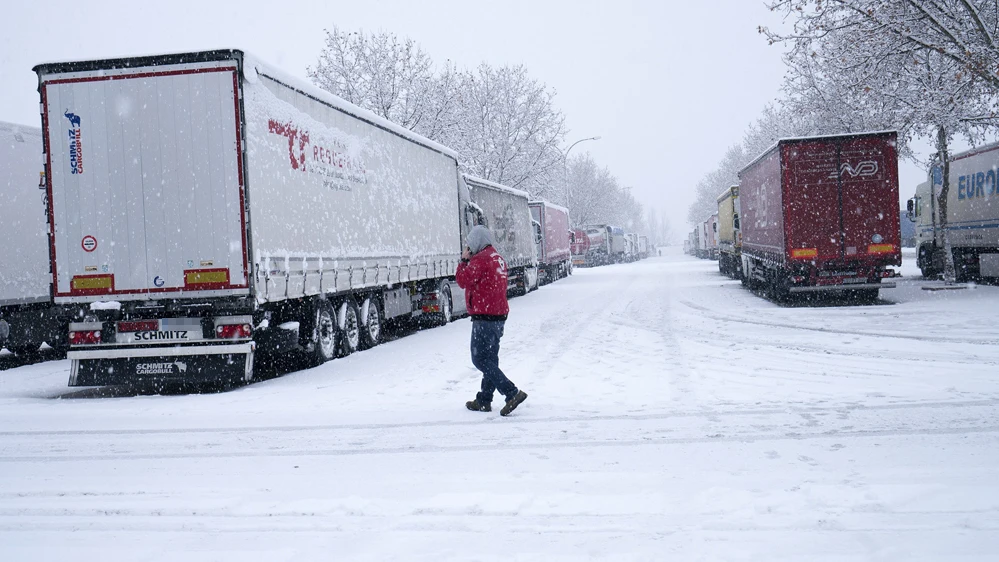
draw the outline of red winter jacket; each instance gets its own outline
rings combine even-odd
[[[456,281],[459,287],[466,291],[466,304],[470,315],[474,317],[479,316],[506,317],[510,311],[507,299],[507,266],[504,260],[490,244],[474,255],[466,262],[459,263],[456,274]]]

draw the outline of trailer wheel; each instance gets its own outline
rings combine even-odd
[[[448,282],[443,282],[438,291],[438,300],[440,308],[440,312],[435,314],[433,324],[439,326],[443,326],[447,324],[451,321],[453,315],[452,298]]]
[[[362,328],[360,331],[361,339],[361,348],[365,349],[373,347],[380,343],[382,326],[381,313],[376,299],[366,299],[361,308],[361,317],[364,321]]]
[[[340,322],[342,337],[341,336],[340,356],[346,356],[356,351],[360,348],[361,333],[360,316],[357,305],[352,298],[347,298],[340,307]]]
[[[314,324],[311,338],[312,348],[310,366],[317,366],[336,358],[338,339],[338,331],[332,308],[326,300],[318,300],[315,306]]]
[[[525,296],[529,291],[528,282],[526,270],[522,269],[517,273],[517,280],[514,287],[510,292],[512,296]]]
[[[790,293],[788,280],[785,274],[780,271],[776,271],[769,277],[769,281],[766,286],[766,291],[769,298],[773,301],[778,303],[786,301],[790,299]]]
[[[873,289],[863,289],[854,291],[851,295],[855,301],[864,304],[872,304],[877,302],[879,298],[879,291],[878,287]]]

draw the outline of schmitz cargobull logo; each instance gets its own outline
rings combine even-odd
[[[187,364],[179,361],[161,362],[139,363],[136,366],[135,373],[138,375],[169,375],[186,373],[187,369]]]
[[[63,115],[70,121],[70,128],[68,129],[69,145],[69,155],[71,170],[72,174],[83,174],[82,139],[81,118],[67,109]]]

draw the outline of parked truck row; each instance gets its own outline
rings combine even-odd
[[[703,221],[697,224],[693,230],[689,233],[684,245],[685,253],[692,255],[701,259],[707,259],[714,260],[718,259],[718,214],[712,214]]]
[[[781,140],[739,172],[739,183],[717,196],[718,212],[694,229],[685,245],[690,253],[703,258],[718,258],[720,272],[778,300],[797,293],[848,293],[865,300],[877,299],[880,289],[896,286],[889,279],[896,275],[891,267],[901,265],[901,243],[899,225],[896,132],[879,132]]]
[[[294,354],[315,365],[379,343],[385,323],[404,319],[440,325],[465,312],[464,293],[453,280],[466,234],[473,225],[488,225],[509,268],[510,293],[523,294],[571,273],[568,211],[514,189],[460,173],[458,154],[269,66],[237,49],[158,56],[37,65],[43,126],[27,163],[17,173],[27,179],[8,179],[8,193],[17,192],[29,244],[18,262],[3,254],[2,336],[19,352],[45,341],[69,349],[71,386],[121,384],[153,380],[252,379],[255,356]],[[49,324],[30,320],[31,313],[55,319]],[[45,325],[44,332],[23,327]]]
[[[631,232],[626,232],[623,228],[605,224],[584,225],[572,231],[572,262],[574,266],[587,267],[632,262],[649,257],[651,249],[648,237]]]

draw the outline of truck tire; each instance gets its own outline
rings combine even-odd
[[[872,304],[877,302],[879,298],[879,293],[880,289],[876,288],[872,289],[863,289],[854,291],[852,294],[853,299],[859,303],[868,304]]]
[[[517,274],[517,281],[515,287],[511,292],[512,296],[524,296],[529,292],[527,274],[525,270],[521,269]]]
[[[920,269],[922,276],[926,279],[935,279],[942,271],[934,262],[934,252],[932,246],[926,245],[922,245],[919,249],[917,259],[917,264]]]
[[[452,320],[453,314],[453,306],[451,293],[448,282],[442,282],[438,290],[438,300],[440,312],[434,314],[432,322],[434,326],[443,326],[447,324]]]
[[[770,276],[766,288],[767,296],[773,301],[779,303],[785,302],[789,300],[791,295],[787,277],[781,270],[776,270]]]
[[[360,332],[361,337],[360,346],[363,349],[371,348],[379,344],[381,340],[382,323],[381,314],[377,300],[368,298],[362,305],[360,317],[362,320],[362,326]]]
[[[342,303],[340,308],[339,321],[341,337],[340,356],[347,356],[358,350],[361,344],[361,331],[360,314],[357,306],[352,297],[348,298]]]
[[[337,354],[339,332],[333,309],[325,299],[318,299],[314,307],[314,312],[311,339],[311,351],[309,357],[309,366],[318,366],[335,358]]]

